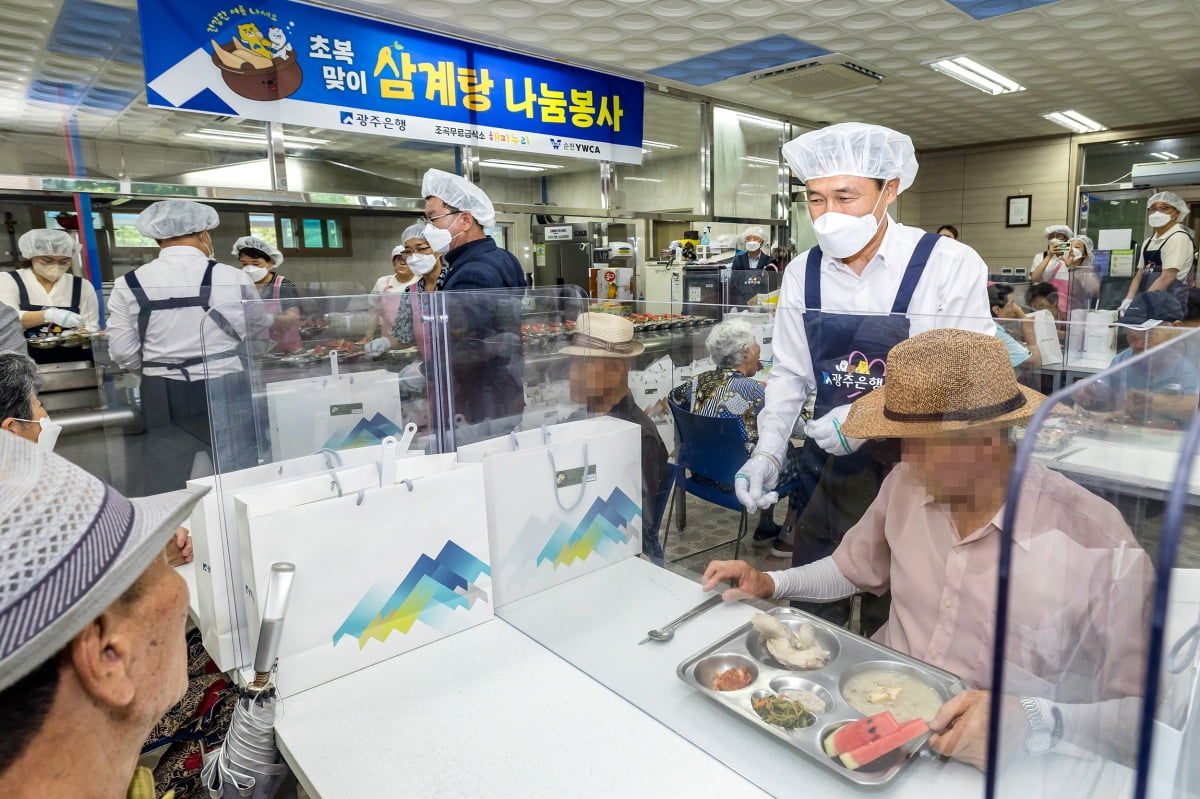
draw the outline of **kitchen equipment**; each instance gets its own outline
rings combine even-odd
[[[694,617],[722,603],[722,596],[718,594],[711,597],[660,628],[648,631],[646,638],[639,642],[639,646],[651,640],[667,643],[673,639],[675,628]]]
[[[862,785],[882,785],[892,780],[909,761],[918,756],[928,736],[921,736],[880,759],[878,769],[872,763],[853,771],[825,753],[824,739],[846,723],[864,717],[849,705],[842,693],[846,680],[865,671],[884,671],[912,677],[931,688],[943,702],[967,688],[959,677],[852,633],[799,610],[784,607],[767,611],[795,632],[804,624],[813,625],[817,642],[831,654],[823,667],[803,670],[783,668],[760,644],[760,633],[748,622],[680,663],[676,670],[679,678],[713,700],[849,780]],[[824,712],[814,714],[817,721],[810,726],[788,730],[765,722],[752,707],[752,700],[797,690],[817,695],[825,704]],[[743,688],[726,691],[714,690],[712,680],[728,668],[745,668],[754,678]]]

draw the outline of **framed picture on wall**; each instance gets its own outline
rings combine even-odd
[[[1007,197],[1006,227],[1031,227],[1031,217],[1032,195],[1015,195]]]

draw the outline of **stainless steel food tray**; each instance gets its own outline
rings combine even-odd
[[[888,670],[907,674],[920,680],[935,690],[944,701],[967,688],[961,679],[954,675],[828,623],[810,614],[791,608],[773,608],[768,612],[793,629],[805,623],[815,626],[818,643],[832,654],[825,667],[805,670],[784,668],[759,645],[759,634],[749,622],[683,661],[677,668],[679,678],[712,699],[853,782],[864,785],[881,785],[890,781],[923,748],[928,736],[920,737],[898,751],[900,756],[885,756],[877,769],[848,769],[826,755],[823,746],[824,737],[846,722],[862,718],[862,714],[850,707],[842,696],[841,685],[853,675],[868,670]],[[806,728],[789,730],[764,722],[751,706],[751,698],[762,692],[774,693],[791,689],[809,690],[826,701],[826,713],[816,714],[816,723]],[[744,689],[721,692],[711,688],[711,676],[725,669],[750,665],[756,678]]]

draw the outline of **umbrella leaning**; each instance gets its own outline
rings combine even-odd
[[[203,786],[211,799],[268,799],[275,794],[290,771],[277,748],[274,729],[278,699],[273,679],[280,636],[295,567],[289,563],[275,563],[272,568],[254,662],[255,679],[241,692],[222,745],[208,758],[201,772]]]

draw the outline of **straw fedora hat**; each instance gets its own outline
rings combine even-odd
[[[577,318],[572,343],[559,351],[564,354],[591,357],[628,358],[641,354],[644,350],[644,344],[633,341],[634,327],[631,321],[615,314],[585,312]]]
[[[955,329],[936,329],[904,340],[891,350],[886,360],[886,381],[884,385],[853,403],[841,430],[847,436],[864,439],[930,437],[965,429],[1009,424],[1029,418],[1045,399],[1044,395],[1018,383],[1004,344],[993,336]]]

